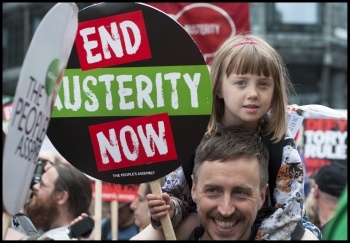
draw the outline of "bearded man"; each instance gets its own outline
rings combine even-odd
[[[35,226],[38,230],[40,235],[38,239],[69,240],[70,239],[67,233],[67,228],[73,220],[83,213],[88,213],[92,198],[92,191],[90,179],[70,164],[68,163],[54,162],[43,174],[39,183],[36,183],[33,187],[33,191],[31,197],[26,206],[27,214]]]

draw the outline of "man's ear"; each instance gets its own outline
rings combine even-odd
[[[312,191],[314,199],[318,199],[320,196],[320,191],[317,184],[315,184]]]
[[[60,205],[62,205],[66,203],[66,201],[68,201],[69,196],[67,191],[60,191],[56,193],[57,203]]]
[[[191,194],[193,202],[197,203],[196,202],[196,189],[193,177],[193,175],[191,175],[192,181]]]

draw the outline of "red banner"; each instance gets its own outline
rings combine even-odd
[[[102,182],[102,200],[105,201],[112,201],[117,200],[115,201],[126,203],[130,203],[134,201],[137,196],[137,192],[139,186],[135,184],[129,184],[125,185],[108,183]],[[95,182],[92,183],[93,200],[95,200]]]
[[[146,4],[150,5],[168,14],[181,24],[192,37],[201,51],[207,63],[208,64],[221,43],[229,37],[234,35],[238,32],[245,32],[250,31],[249,8],[249,3],[223,2],[219,3],[209,2],[204,3],[190,2],[171,3],[151,2],[146,2]]]

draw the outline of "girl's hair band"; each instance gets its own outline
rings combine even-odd
[[[240,41],[237,43],[233,45],[236,46],[248,44],[257,44],[257,42],[252,40],[244,40]]]

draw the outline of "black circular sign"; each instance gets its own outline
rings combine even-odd
[[[142,3],[99,3],[81,10],[78,15],[79,23],[75,42],[52,113],[47,135],[57,150],[71,163],[77,168],[88,175],[106,182],[121,184],[129,184],[147,182],[161,178],[187,161],[194,152],[206,130],[212,105],[211,83],[208,69],[201,53],[195,42],[180,24],[160,10]]]

